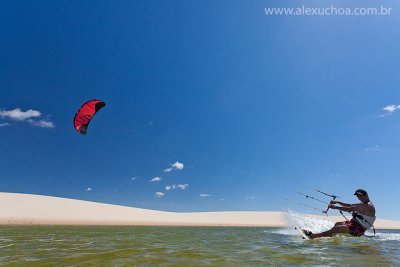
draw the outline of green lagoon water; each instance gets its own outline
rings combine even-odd
[[[338,237],[315,240],[302,240],[293,229],[271,228],[200,227],[141,227],[117,226],[113,227],[85,226],[0,226],[0,266],[7,266],[400,266],[400,231],[378,231],[377,235],[373,238]]]

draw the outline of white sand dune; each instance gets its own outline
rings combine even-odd
[[[285,216],[285,212],[255,212],[251,211],[219,212],[196,212],[188,213],[166,212],[114,205],[71,199],[38,195],[11,193],[0,193],[0,224],[7,225],[122,225],[196,226],[245,226],[282,227],[286,226]],[[400,221],[379,220],[375,223],[376,228],[385,229],[400,229]],[[343,218],[337,217],[329,217],[330,220],[337,221],[343,220]]]

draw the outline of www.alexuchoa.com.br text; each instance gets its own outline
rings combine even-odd
[[[385,7],[381,5],[377,7],[352,7],[354,8],[346,7],[337,7],[333,5],[326,7],[308,7],[304,5],[298,7],[288,8],[290,7],[270,7],[264,9],[267,16],[386,16],[391,15],[392,11],[393,11],[391,7]]]

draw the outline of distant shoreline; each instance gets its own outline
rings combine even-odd
[[[263,211],[258,212],[248,211],[214,212],[198,212],[182,213],[151,210],[93,202],[55,197],[29,194],[11,193],[0,193],[0,225],[44,225],[87,226],[91,225],[106,226],[183,226],[194,227],[198,226],[217,227],[286,227],[285,212]],[[376,229],[400,229],[400,221],[391,220],[377,219],[375,225]],[[311,216],[330,220],[331,221],[342,221],[344,218],[337,216],[333,217],[317,216]]]

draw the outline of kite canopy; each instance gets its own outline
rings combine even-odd
[[[95,99],[87,102],[83,104],[75,115],[73,122],[76,130],[83,135],[87,134],[87,129],[91,120],[96,113],[107,104],[104,102],[100,100]]]

